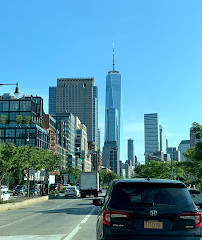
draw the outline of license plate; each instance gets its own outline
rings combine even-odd
[[[151,220],[147,221],[144,221],[144,229],[163,229],[163,222],[155,220]]]

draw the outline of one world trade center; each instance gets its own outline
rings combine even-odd
[[[105,165],[108,165],[112,171],[117,172],[118,175],[119,173],[119,162],[120,140],[120,133],[121,111],[121,75],[119,71],[115,70],[114,57],[114,46],[113,48],[113,70],[108,72],[108,74],[106,77],[106,96],[105,117],[105,143],[103,151],[104,157],[104,161]],[[115,154],[110,152],[110,148],[114,150],[117,149],[117,160],[114,156]],[[110,160],[110,155],[112,156],[113,155],[113,159],[111,158]],[[109,148],[109,152],[105,150]]]

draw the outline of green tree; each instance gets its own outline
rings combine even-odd
[[[7,115],[1,115],[0,120],[0,121],[2,124],[6,124],[7,122]]]
[[[19,125],[21,125],[23,121],[23,116],[21,115],[17,115],[16,118],[16,123]]]
[[[99,171],[99,172],[101,180],[102,178],[103,184],[109,184],[112,180],[116,179],[120,179],[120,175],[119,177],[116,173],[112,172],[109,172],[105,170],[103,170]]]
[[[31,116],[25,116],[24,119],[24,123],[26,124],[30,124],[31,120]]]
[[[10,143],[7,145],[3,143],[0,143],[0,195],[1,193],[1,185],[2,181],[7,173],[11,170],[13,162],[13,158],[15,154],[16,150],[16,148],[14,144],[10,144]]]
[[[184,152],[184,155],[187,159],[187,161],[183,163],[183,165],[187,172],[191,173],[195,178],[201,180],[202,178],[202,141],[199,141],[196,145],[196,146],[186,150],[186,152]],[[192,125],[193,129],[193,133],[194,131],[196,135],[196,138],[200,140],[202,137],[202,125],[201,125],[198,123],[194,122]]]
[[[143,165],[137,166],[139,167],[135,169],[136,175],[136,177],[141,177],[148,178],[146,177],[161,179],[169,179],[172,177],[171,174],[171,161],[166,162],[154,161],[151,160],[151,162],[149,165],[148,163]],[[173,162],[173,175],[175,179],[178,176],[182,177],[184,180],[186,177],[186,175],[184,170],[180,165],[178,162]]]

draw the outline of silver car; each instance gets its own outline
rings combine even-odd
[[[189,193],[190,193],[193,200],[196,205],[202,207],[202,192],[201,194],[200,190],[192,188],[189,189]]]

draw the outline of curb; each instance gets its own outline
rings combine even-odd
[[[13,210],[25,207],[31,205],[38,203],[47,201],[49,200],[49,196],[45,196],[41,197],[37,197],[39,198],[25,200],[21,202],[13,203],[8,203],[0,205],[0,212],[8,211],[9,210]]]

